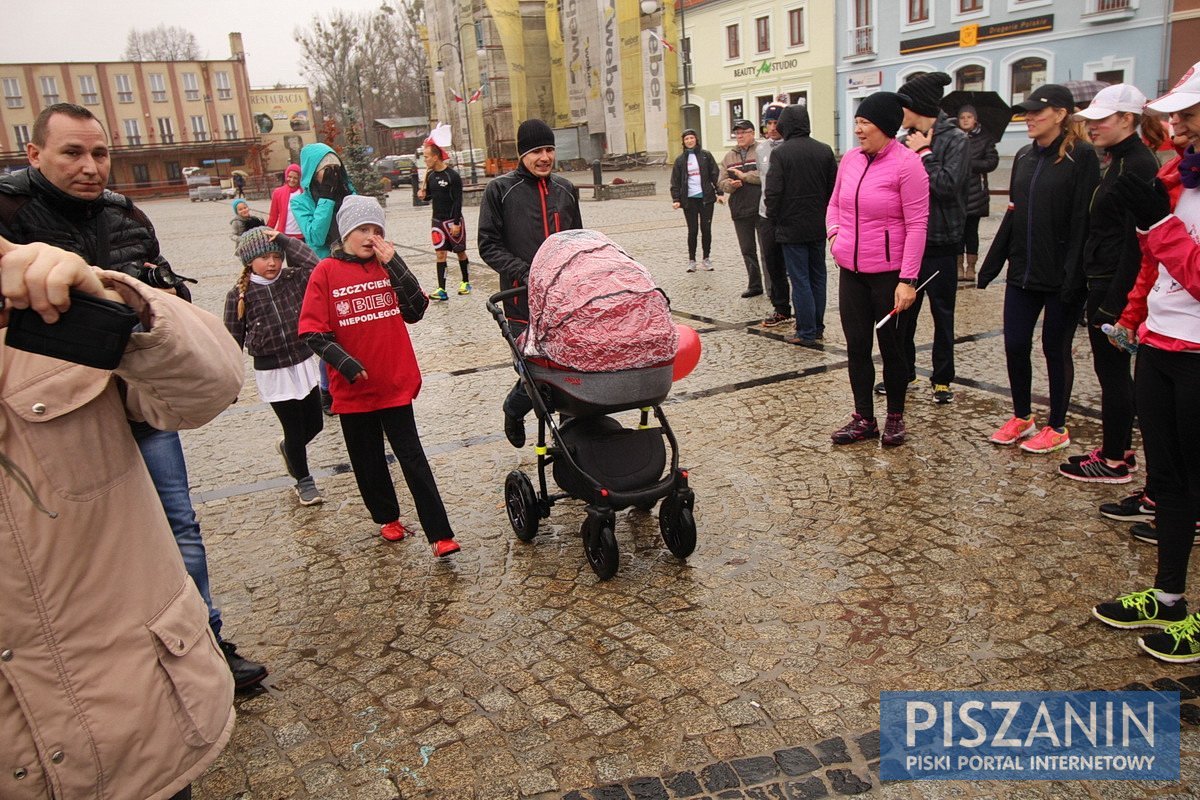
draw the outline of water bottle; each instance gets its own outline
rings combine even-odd
[[[1131,354],[1137,354],[1138,345],[1129,339],[1127,332],[1124,328],[1118,328],[1110,324],[1106,323],[1101,325],[1101,331],[1122,349]]]

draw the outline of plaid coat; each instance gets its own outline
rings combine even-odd
[[[245,291],[245,315],[241,320],[236,316],[240,289],[235,285],[227,294],[224,311],[224,324],[236,341],[253,357],[255,370],[266,370],[292,366],[313,357],[313,350],[298,337],[298,323],[303,299],[310,275],[320,259],[304,242],[279,234],[275,241],[282,245],[288,264],[272,284],[263,285],[250,282]]]

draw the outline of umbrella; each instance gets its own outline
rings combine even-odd
[[[1073,100],[1077,108],[1086,108],[1094,98],[1097,93],[1109,85],[1105,82],[1094,80],[1069,80],[1061,84],[1071,92]]]
[[[975,108],[978,121],[984,132],[995,142],[999,142],[1012,118],[1013,112],[1009,105],[995,91],[969,90],[956,90],[946,95],[941,102],[941,108],[949,115],[956,116],[962,106],[969,105]]]

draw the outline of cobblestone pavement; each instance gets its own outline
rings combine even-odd
[[[746,280],[726,209],[715,213],[714,272],[686,274],[683,217],[669,208],[665,171],[632,174],[658,181],[657,197],[584,203],[583,217],[649,267],[670,297],[678,319],[700,330],[704,359],[665,405],[695,489],[699,545],[685,564],[663,548],[654,511],[619,513],[620,573],[601,584],[587,565],[578,536],[583,504],[559,502],[531,545],[516,541],[504,515],[501,486],[510,469],[536,470],[532,448],[516,451],[502,437],[499,404],[513,377],[506,348],[482,303],[498,282],[481,263],[472,264],[475,294],[434,305],[411,332],[426,379],[415,413],[463,552],[437,563],[421,539],[385,544],[360,503],[335,419],[311,446],[310,460],[329,501],[322,507],[299,508],[273,446],[278,424],[249,381],[239,401],[212,424],[184,435],[194,496],[209,549],[212,583],[230,635],[245,653],[271,665],[266,692],[238,701],[239,723],[228,749],[196,786],[196,798],[530,798],[805,797],[871,791],[897,797],[1085,797],[1190,796],[1196,787],[1200,739],[1185,723],[1182,784],[884,784],[875,775],[879,691],[906,689],[1111,689],[1193,674],[1140,656],[1133,634],[1112,631],[1089,619],[1090,604],[1147,584],[1154,572],[1154,552],[1094,510],[1132,487],[1090,487],[1056,476],[1060,454],[1040,457],[991,446],[985,437],[1010,415],[1000,331],[1001,288],[959,292],[956,399],[936,406],[925,383],[908,401],[909,444],[887,451],[872,443],[834,449],[828,436],[852,410],[832,274],[825,349],[800,349],[781,341],[790,331],[755,327],[770,310],[765,299],[739,299]],[[180,272],[200,278],[195,301],[216,313],[239,271],[227,234],[227,205],[147,201],[167,256]],[[414,209],[398,191],[387,210],[388,234],[428,288],[434,283],[425,208]],[[1085,336],[1076,338],[1076,406],[1069,421],[1078,453],[1098,443],[1098,395]],[[928,376],[929,314],[918,333],[918,368]],[[396,469],[405,520],[415,515]],[[1046,388],[1044,370],[1035,358],[1035,387]],[[467,209],[472,242],[476,209]]]

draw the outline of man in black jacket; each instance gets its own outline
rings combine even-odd
[[[772,153],[765,191],[765,204],[768,218],[774,227],[775,239],[780,245],[791,288],[791,297],[795,320],[795,335],[786,339],[789,343],[812,347],[823,338],[827,288],[825,260],[825,214],[836,180],[837,165],[832,149],[827,145],[812,138],[809,117],[805,105],[789,105],[782,110],[777,127],[784,140]]]
[[[501,291],[524,286],[535,254],[545,239],[556,232],[582,228],[578,190],[570,180],[552,174],[556,158],[555,140],[552,129],[541,119],[529,119],[520,124],[517,135],[520,163],[516,169],[490,182],[485,189],[478,222],[478,251],[484,262],[499,274]],[[525,444],[524,418],[533,406],[519,379],[503,402],[505,435],[512,445],[519,448]],[[528,306],[526,296],[505,301],[505,311],[514,337],[523,332],[528,324]]]
[[[151,285],[173,291],[188,299],[187,291],[163,257],[151,222],[129,199],[105,189],[111,167],[106,131],[86,107],[66,103],[50,105],[39,114],[26,150],[30,168],[0,179],[0,236],[18,244],[45,242],[81,256],[88,264],[130,273]],[[144,422],[131,422],[131,427],[170,524],[186,568],[208,606],[210,623],[240,690],[255,686],[267,676],[267,667],[239,656],[233,643],[220,638],[221,614],[212,602],[205,549],[190,497],[184,454],[177,432],[156,430]]]
[[[950,385],[955,378],[954,355],[954,318],[957,289],[956,264],[965,228],[970,163],[967,136],[938,105],[944,89],[953,80],[945,73],[933,71],[910,80],[897,91],[910,100],[902,125],[910,130],[900,141],[920,156],[929,177],[930,201],[926,244],[917,285],[936,275],[922,293],[928,296],[934,323],[931,382],[935,402],[945,404],[954,400]],[[909,388],[916,386],[915,334],[923,297],[920,292],[912,306],[899,316],[901,345],[909,370]],[[877,393],[886,393],[882,383],[876,386]]]

